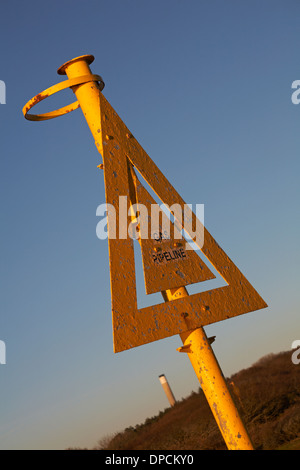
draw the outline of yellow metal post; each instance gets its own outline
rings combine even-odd
[[[94,138],[98,151],[102,154],[103,150],[102,145],[113,139],[111,135],[102,136],[102,121],[109,117],[102,115],[100,108],[100,93],[104,85],[101,77],[92,74],[89,66],[94,56],[86,55],[70,60],[58,69],[58,74],[66,74],[69,80],[64,83],[50,88],[38,95],[28,103],[23,110],[25,117],[32,120],[43,120],[58,116],[75,109],[80,105]],[[189,312],[180,314],[187,330],[180,334],[183,344],[179,350],[188,354],[203,391],[205,395],[228,448],[232,450],[252,450],[253,446],[229,391],[227,385],[204,330],[202,327],[195,329],[191,322],[189,327]],[[27,114],[33,105],[55,92],[67,87],[71,87],[76,96],[78,101],[69,106],[53,112],[38,116]],[[182,287],[163,291],[162,294],[166,302],[188,296],[186,289]],[[262,308],[267,306],[262,300],[255,308]],[[158,168],[155,172],[151,170],[149,176],[150,180],[152,173],[157,177]],[[213,240],[206,231],[206,241]],[[224,254],[220,251],[220,259],[223,260]],[[226,257],[226,267],[231,261]],[[126,133],[126,137],[130,140],[131,135]],[[247,283],[248,288],[254,291]],[[234,266],[234,272],[238,271]]]
[[[73,87],[72,89],[76,96],[81,109],[92,133],[95,140],[96,147],[101,154],[102,152],[101,118],[100,105],[100,87],[96,81],[90,81]],[[90,75],[92,80],[92,73],[89,66],[93,61],[94,57],[90,55],[84,55],[71,60],[62,65],[58,70],[58,74],[62,75],[66,74],[70,80],[82,76],[86,76]]]
[[[207,400],[224,439],[229,450],[253,450],[253,445],[233,400],[226,382],[206,334],[203,328],[201,327],[180,334],[183,344],[179,351],[187,353]],[[188,295],[187,290],[183,287],[178,289],[168,290],[162,294],[166,302],[180,297],[184,297]],[[184,319],[188,324],[188,316]]]

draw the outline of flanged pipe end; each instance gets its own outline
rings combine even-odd
[[[66,71],[65,71],[68,66],[78,61],[85,60],[89,66],[94,60],[94,56],[92,55],[83,55],[78,57],[77,57],[70,60],[65,63],[60,67],[58,68],[57,73],[60,75],[66,75]]]

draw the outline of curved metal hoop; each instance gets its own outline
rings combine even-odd
[[[73,87],[91,81],[99,82],[100,90],[102,91],[104,87],[104,82],[102,78],[98,75],[89,74],[83,76],[70,79],[64,81],[48,88],[34,97],[29,101],[25,105],[22,110],[25,118],[32,121],[39,121],[46,120],[61,116],[74,110],[80,107],[78,100],[66,106],[48,113],[40,114],[28,114],[28,111],[35,105],[46,98],[58,92],[67,88]]]

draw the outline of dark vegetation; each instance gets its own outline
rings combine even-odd
[[[291,449],[300,449],[300,365],[294,365],[291,360],[291,351],[275,354],[271,354],[263,358],[246,370],[242,370],[227,379],[228,383],[234,382],[230,387],[237,406],[242,416],[256,450]],[[165,409],[156,416],[149,418],[142,424],[130,427],[121,432],[109,437],[103,438],[95,449],[106,450],[215,450],[227,449],[203,393],[200,388],[198,393],[193,392],[190,396],[176,403],[174,407]]]

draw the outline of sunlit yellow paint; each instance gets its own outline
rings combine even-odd
[[[210,324],[221,320],[266,307],[267,305],[206,229],[204,227],[204,245],[198,247],[228,284],[223,287],[195,294],[169,302],[138,309],[137,299],[133,242],[126,233],[131,220],[128,216],[128,225],[120,228],[118,215],[121,208],[120,196],[127,198],[125,210],[129,210],[130,204],[148,195],[142,185],[133,180],[133,174],[139,173],[148,183],[163,203],[170,207],[174,204],[178,204],[184,213],[184,201],[144,150],[101,92],[105,84],[101,77],[93,75],[89,66],[93,60],[93,56],[86,55],[70,60],[58,69],[58,74],[67,74],[68,80],[49,89],[51,93],[70,86],[75,94],[92,133],[98,150],[104,160],[98,167],[104,169],[106,202],[113,205],[116,211],[118,232],[116,239],[112,237],[112,223],[108,222],[112,308],[114,351],[118,352],[183,332],[187,330],[187,319],[190,329]],[[146,268],[145,285],[147,293],[156,292],[212,278],[212,274],[206,265],[200,261],[195,263],[195,255],[191,250],[184,262],[172,260],[173,270],[168,266],[158,268],[152,265],[149,270],[149,248],[162,250],[163,246],[154,246],[153,240],[141,242],[143,262]],[[25,115],[29,119],[28,110],[47,95],[46,91],[34,97],[24,108]],[[63,109],[54,112],[34,116],[36,120],[48,118],[63,114]],[[193,230],[199,223],[193,213]]]
[[[141,236],[139,240],[141,248],[146,294],[150,294],[173,288],[209,280],[215,278],[215,276],[197,254],[194,250],[186,249],[186,243],[184,239],[179,240],[179,232],[173,224],[161,210],[161,222],[159,225],[159,229],[162,235],[166,228],[167,236],[160,239],[156,240],[152,232],[152,221],[149,215],[153,216],[154,208],[157,212],[160,207],[139,180],[131,165],[132,178],[135,189],[135,199],[139,213],[138,219],[143,230],[140,234]],[[169,259],[173,256],[172,262],[159,262],[159,255],[168,253]],[[177,255],[177,259],[173,258]]]
[[[100,101],[100,91],[104,88],[104,83],[103,81],[99,83],[91,80],[91,81],[72,87],[72,89],[76,96],[86,120],[93,135],[97,149],[102,155],[103,149],[102,145],[101,124]],[[70,80],[79,76],[92,75],[89,65],[93,62],[94,58],[90,55],[85,55],[71,60],[62,65],[58,70],[58,73],[62,75],[66,74]]]
[[[211,342],[207,337],[204,329],[201,327],[180,334],[183,344],[179,351],[187,353],[207,400],[213,414],[229,450],[253,450],[253,445],[233,400],[226,382],[211,346]],[[168,290],[164,293],[164,297],[167,302],[179,297],[185,297],[189,295],[184,287],[179,289]]]
[[[227,286],[198,294],[189,295],[184,287],[169,283],[159,285],[159,275],[154,279],[149,279],[148,291],[161,291],[165,302],[154,306],[138,309],[137,300],[133,242],[126,233],[116,238],[110,236],[111,226],[108,222],[114,344],[114,348],[117,352],[179,333],[184,344],[179,350],[188,354],[195,371],[226,443],[229,449],[253,449],[252,444],[232,399],[226,383],[204,330],[204,325],[266,307],[267,305],[206,229],[204,229],[204,245],[198,246],[227,283]],[[46,90],[28,102],[23,109],[25,117],[32,120],[43,120],[59,116],[80,107],[93,135],[98,150],[104,159],[98,167],[104,170],[106,202],[114,205],[118,219],[120,201],[118,196],[127,196],[126,209],[128,213],[129,205],[149,196],[138,186],[135,169],[141,174],[162,201],[169,206],[179,204],[183,211],[184,201],[146,153],[102,94],[104,83],[100,76],[92,74],[89,66],[94,60],[93,56],[87,55],[70,60],[58,69],[58,74],[67,74],[68,80]],[[29,115],[28,111],[37,103],[54,93],[67,87],[71,88],[77,97],[77,101],[68,106],[44,115]],[[197,275],[192,264],[188,268],[191,282],[196,282]],[[202,280],[214,277],[204,263]],[[193,213],[193,228],[198,224]],[[155,277],[156,270],[151,269],[151,277]],[[128,223],[135,214],[128,214]]]

